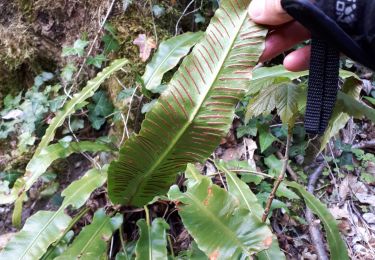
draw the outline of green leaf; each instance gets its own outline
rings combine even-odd
[[[208,260],[208,258],[204,252],[199,249],[195,241],[194,240],[191,244],[190,248],[188,250],[180,252],[177,258],[179,260]]]
[[[156,99],[153,100],[148,103],[145,103],[142,108],[141,111],[144,114],[150,111],[155,105],[157,101]]]
[[[257,256],[257,260],[282,260],[286,259],[285,254],[281,251],[277,240],[275,236],[273,236],[271,247],[258,253],[256,256]]]
[[[339,100],[342,99],[344,92],[348,96],[352,97],[355,100],[359,99],[360,95],[360,92],[362,88],[362,84],[359,80],[354,77],[350,77],[346,79],[341,91],[339,91],[338,99],[336,103],[326,130],[324,134],[321,139],[320,152],[324,149],[326,145],[329,141],[331,137],[335,136],[343,128],[344,128],[350,117],[348,113],[352,114],[351,107],[345,107],[345,103]]]
[[[46,251],[49,246],[56,241],[63,235],[71,220],[71,218],[63,212],[70,205],[75,209],[77,209],[85,203],[93,191],[103,185],[106,180],[106,167],[103,167],[102,171],[95,169],[89,171],[80,179],[71,184],[61,193],[64,198],[63,203],[57,211],[40,211],[28,218],[22,230],[15,235],[0,253],[0,259],[39,259]]]
[[[181,35],[176,36],[161,43],[157,51],[153,56],[152,60],[146,67],[145,73],[142,77],[146,89],[154,92],[154,89],[160,85],[164,74],[168,71],[172,69],[177,65],[181,58],[187,55],[192,47],[203,37],[204,33],[202,32],[189,32]]]
[[[367,100],[373,105],[375,105],[375,99],[371,97],[366,96],[362,97]]]
[[[88,65],[92,65],[96,67],[97,68],[101,68],[104,61],[105,62],[107,60],[106,56],[103,54],[98,54],[100,55],[92,56],[88,57],[87,59],[87,63]]]
[[[62,70],[61,75],[62,79],[66,82],[70,82],[72,79],[74,72],[77,71],[77,68],[74,66],[75,65],[70,63],[66,65]]]
[[[94,102],[92,104],[88,105],[89,113],[88,117],[94,129],[99,130],[106,120],[106,117],[113,113],[114,107],[108,97],[108,96],[105,91],[98,91],[98,92],[94,94],[93,99]]]
[[[233,173],[229,171],[224,167],[222,163],[215,164],[218,168],[218,169],[225,173],[226,178],[228,187],[228,192],[238,199],[240,206],[247,209],[260,220],[262,216],[264,210],[258,202],[257,198],[250,189],[247,184],[242,181]]]
[[[153,5],[152,7],[152,11],[154,15],[156,18],[160,18],[161,16],[165,14],[165,8],[163,6],[157,5]]]
[[[150,227],[143,218],[136,223],[140,230],[140,237],[136,245],[136,259],[143,260],[149,259],[150,260],[160,260],[167,259],[167,245],[166,230],[169,229],[169,225],[165,221],[165,220],[160,218],[156,218],[152,223]]]
[[[63,47],[62,54],[63,57],[75,55],[78,55],[79,57],[83,56],[84,52],[84,50],[88,44],[90,42],[79,39],[77,39],[74,43],[72,47],[66,46]]]
[[[277,84],[285,82],[285,83],[289,83],[295,80],[300,79],[309,75],[309,71],[308,70],[297,72],[293,72],[288,70],[282,65],[276,65],[278,66],[266,67],[261,67],[253,71],[253,75],[251,82],[251,86],[247,94],[252,95],[257,93],[264,88],[268,88],[270,85]],[[340,76],[342,79],[346,79],[350,77],[354,77],[359,79],[355,73],[348,71],[340,70]]]
[[[278,84],[283,82],[287,83],[300,78],[308,75],[308,71],[293,72],[286,70],[282,64],[277,66],[267,67],[262,67],[254,70],[253,75],[251,82],[251,86],[247,94],[252,95],[257,93],[261,90],[265,88],[269,88],[271,86],[269,85]]]
[[[76,105],[77,107],[90,97],[94,95],[94,93],[104,81],[117,71],[121,69],[124,65],[129,62],[125,59],[120,59],[112,62],[111,65],[102,70],[94,79],[88,81],[86,86],[82,89],[80,93],[74,95],[73,98],[66,103],[62,110],[60,110],[52,120],[36,150],[34,154],[34,157],[39,155],[42,150],[53,140],[57,128],[61,126],[67,117],[73,113],[76,109]]]
[[[60,143],[52,144],[42,151],[42,153],[37,156],[34,156],[29,162],[26,168],[26,174],[15,182],[14,186],[11,191],[11,193],[6,195],[0,193],[0,204],[5,204],[12,203],[20,195],[25,192],[29,190],[30,188],[37,180],[48,168],[54,161],[58,159],[65,158],[74,153],[85,152],[90,152],[111,151],[111,149],[108,145],[100,143],[96,143],[87,141],[83,141],[78,143],[73,142],[68,144],[68,146]]]
[[[195,13],[194,16],[194,18],[195,16],[194,21],[196,24],[203,23],[205,22],[205,18],[206,17],[202,16],[202,14],[198,12],[199,13]]]
[[[104,209],[100,209],[95,212],[94,217],[92,223],[84,227],[77,237],[73,241],[66,251],[55,259],[58,260],[79,259],[83,260],[100,259],[104,259],[107,251],[107,242],[111,239],[113,232],[119,228],[123,221],[123,217],[121,214],[117,214],[112,218],[106,215]]]
[[[280,84],[271,85],[260,90],[259,94],[252,99],[251,100],[248,105],[245,117],[245,122],[248,122],[252,117],[261,115],[268,114],[275,109],[277,109],[277,112],[281,119],[284,124],[294,125],[294,118],[298,115],[299,109],[299,100],[306,94],[305,89],[298,85],[291,83],[282,83]]]
[[[262,206],[259,203],[257,198],[247,185],[241,180],[233,173],[229,171],[224,167],[222,163],[217,164],[219,169],[225,173],[229,192],[230,193],[239,200],[241,207],[246,208],[260,220],[261,220],[264,210]],[[268,259],[272,260],[275,259],[279,260],[286,259],[284,255],[279,248],[277,239],[274,235],[272,238],[272,244],[270,248],[262,251],[257,254],[257,259]]]
[[[184,60],[172,79],[167,90],[165,90],[153,108],[147,114],[139,134],[133,136],[125,142],[120,151],[119,159],[110,164],[108,185],[110,198],[114,203],[129,204],[140,206],[147,204],[155,196],[164,194],[175,180],[176,174],[184,169],[187,163],[202,162],[209,156],[229,130],[234,115],[235,105],[244,95],[249,83],[249,69],[255,66],[264,46],[264,38],[267,32],[254,24],[248,18],[247,10],[250,0],[241,1],[229,0],[223,0],[204,36]]]
[[[338,259],[342,260],[349,259],[348,255],[348,251],[342,238],[341,238],[337,223],[324,204],[320,202],[317,198],[310,193],[306,191],[304,187],[295,182],[285,182],[287,186],[291,187],[297,190],[301,195],[304,199],[307,205],[311,210],[315,214],[319,217],[323,224],[325,230],[329,248],[331,256],[331,259]]]
[[[237,138],[241,138],[241,137],[250,135],[255,137],[256,136],[258,131],[257,124],[257,120],[250,120],[248,123],[248,124],[241,126],[236,129],[237,137]]]
[[[236,259],[242,255],[251,255],[269,247],[272,240],[272,234],[266,225],[260,221],[258,217],[250,213],[248,209],[242,208],[237,199],[223,189],[216,185],[212,184],[208,178],[202,178],[190,184],[185,193],[180,193],[178,186],[172,186],[168,194],[169,198],[174,201],[178,201],[178,212],[185,227],[197,243],[199,248],[203,251],[210,257],[217,257],[217,259]]]
[[[369,119],[375,122],[375,109],[374,109],[370,107],[358,100],[342,92],[339,92],[338,95],[337,99],[338,105],[342,107],[343,111],[352,116],[361,120],[363,116],[365,116]]]
[[[273,142],[277,140],[269,131],[269,130],[268,126],[264,125],[258,127],[259,135],[259,140],[261,151],[262,152],[263,152],[269,148],[272,144]]]
[[[111,102],[108,97],[107,93],[104,91],[99,91],[95,93],[92,98],[94,102],[94,104],[91,104],[87,107],[89,108],[89,112],[99,116],[101,116],[105,117],[111,114],[112,113],[114,108]]]
[[[120,45],[116,37],[111,34],[107,33],[103,36],[102,40],[104,44],[104,53],[107,54],[111,52],[115,52],[119,50],[120,49]]]

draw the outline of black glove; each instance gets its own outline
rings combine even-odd
[[[282,7],[289,14],[312,32],[312,43],[308,92],[307,103],[305,117],[305,127],[307,132],[313,134],[323,134],[327,126],[335,104],[338,88],[339,60],[339,53],[341,52],[356,61],[374,70],[375,70],[375,0],[320,0],[313,2],[306,0],[281,0]]]

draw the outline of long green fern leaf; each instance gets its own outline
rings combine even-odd
[[[92,192],[104,184],[107,176],[106,173],[107,165],[101,170],[93,169],[89,171],[80,179],[69,185],[62,193],[64,199],[59,209],[55,211],[40,211],[28,218],[22,230],[13,237],[13,238],[0,253],[0,259],[8,259],[29,260],[38,259],[43,256],[49,246],[61,237],[70,223],[71,218],[64,211],[69,205],[76,209],[80,208],[87,200]]]
[[[42,174],[44,174],[48,168],[55,160],[65,158],[74,153],[87,152],[94,152],[109,151],[112,149],[107,145],[102,143],[98,143],[87,141],[77,142],[79,143],[73,142],[68,144],[70,145],[66,146],[59,143],[54,144],[50,145],[45,149],[38,156],[34,156],[29,162],[26,168],[26,173],[24,176],[17,179],[10,193],[11,194],[0,194],[0,204],[6,204],[11,203],[18,198],[22,194],[29,190],[30,188]]]
[[[212,152],[229,129],[234,113],[235,105],[243,96],[248,85],[252,70],[263,50],[266,31],[252,23],[247,14],[246,10],[251,0],[223,0],[220,7],[216,12],[203,38],[194,48],[191,54],[186,57],[178,70],[173,77],[167,90],[163,93],[154,107],[146,116],[139,134],[129,139],[121,149],[119,160],[111,163],[109,170],[109,196],[114,203],[129,204],[141,206],[147,203],[155,196],[165,193],[176,178],[176,173],[183,170],[187,164],[205,160]]]

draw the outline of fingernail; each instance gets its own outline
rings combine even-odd
[[[264,13],[265,5],[265,0],[252,0],[249,7],[249,11],[250,17],[254,19],[255,18],[259,17]]]

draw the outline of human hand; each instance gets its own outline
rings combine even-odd
[[[285,51],[290,49],[297,44],[310,38],[310,34],[308,30],[304,28],[301,24],[295,21],[285,12],[281,6],[280,0],[252,0],[248,11],[251,18],[254,22],[268,26],[270,31],[266,39],[266,44],[265,49],[260,59],[261,62],[269,60],[275,57]],[[293,71],[299,71],[308,69],[310,57],[310,46],[306,46],[292,52],[286,56],[283,63],[286,69]]]

